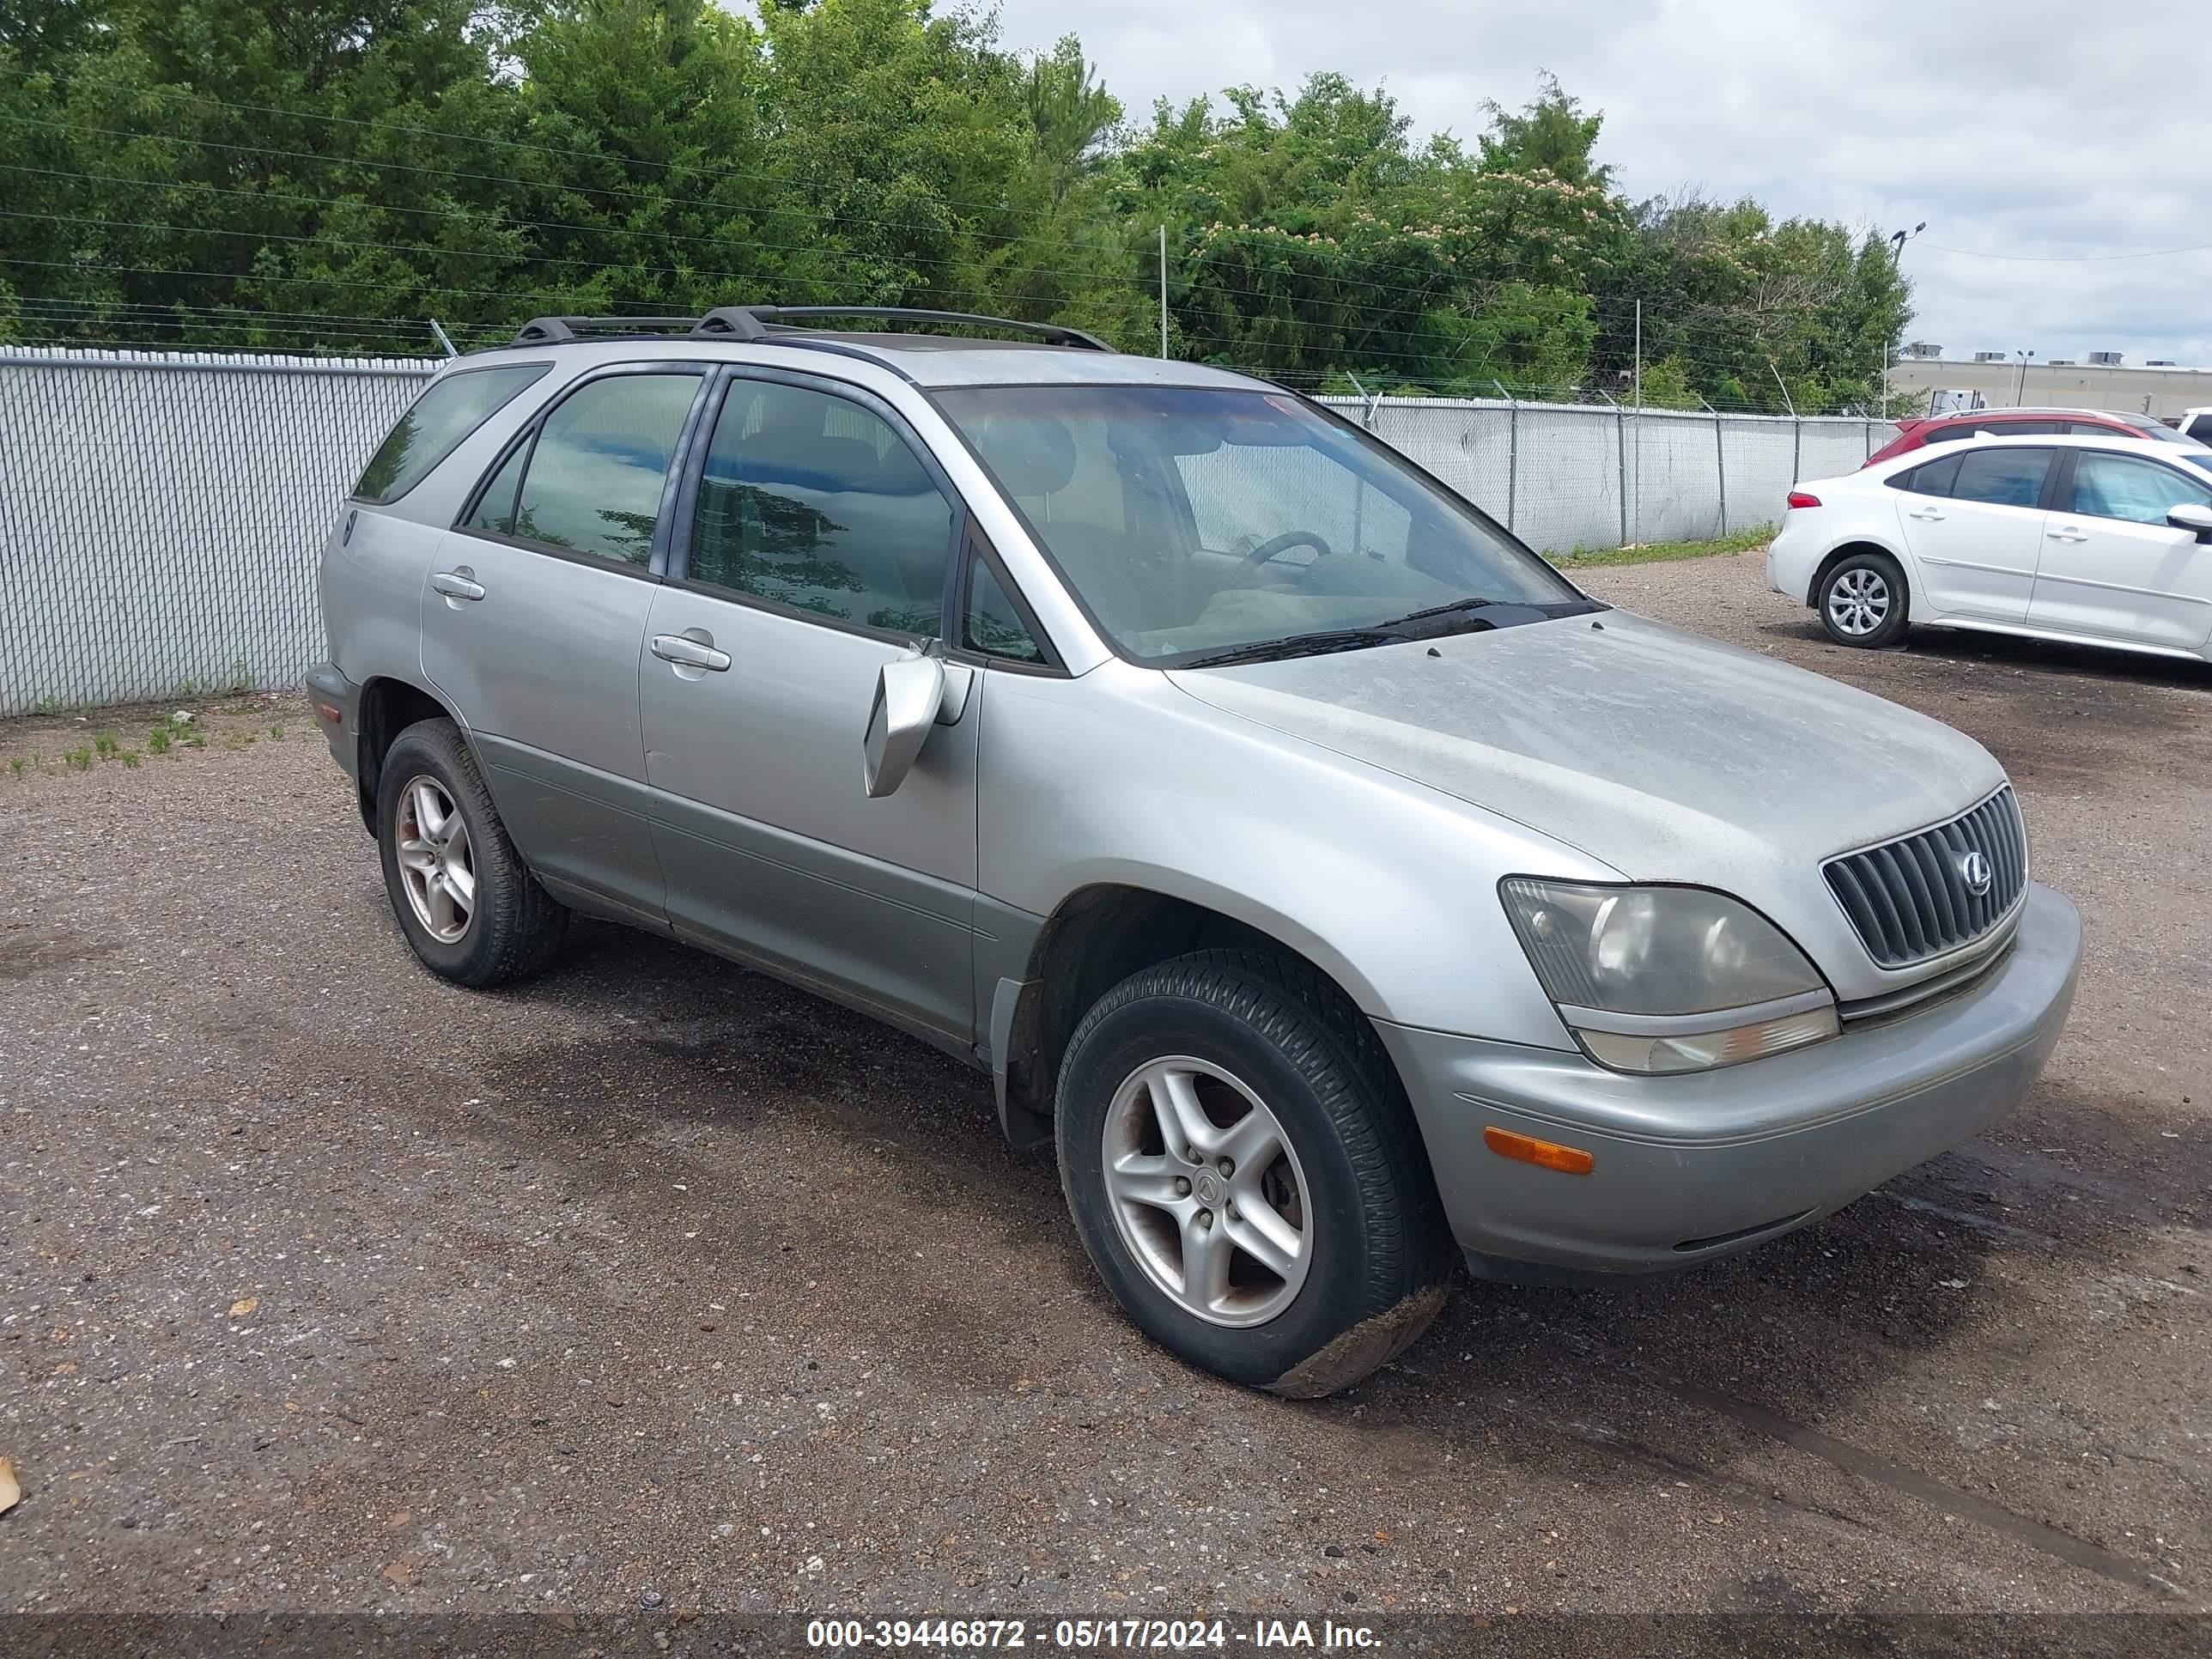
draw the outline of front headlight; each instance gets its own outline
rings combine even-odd
[[[1731,1064],[1824,1040],[1839,1030],[1832,994],[1803,953],[1765,919],[1735,898],[1700,888],[1587,884],[1514,876],[1499,884],[1504,906],[1542,986],[1590,1057],[1613,1069],[1641,1073],[1691,1071]]]

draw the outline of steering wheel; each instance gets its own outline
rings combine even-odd
[[[1245,570],[1255,569],[1294,547],[1309,545],[1322,557],[1330,556],[1333,550],[1324,538],[1310,530],[1293,529],[1271,538],[1252,550],[1243,560],[1240,568]]]

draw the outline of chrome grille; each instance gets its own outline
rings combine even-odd
[[[1827,882],[1875,961],[1886,969],[1906,967],[1970,944],[1989,932],[2009,912],[2025,888],[2027,860],[2024,829],[2014,793],[2008,785],[1978,806],[1948,823],[1832,860],[1824,866]],[[1971,893],[1961,867],[1974,853],[1988,860],[1992,878],[1985,894]]]

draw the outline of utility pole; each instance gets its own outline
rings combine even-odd
[[[1169,356],[1169,328],[1166,241],[1166,226],[1163,223],[1158,229],[1158,270],[1160,337],[1160,356],[1164,360]]]
[[[2015,407],[2022,406],[2024,403],[2025,377],[2029,362],[2036,353],[2032,349],[2016,349],[2014,355],[2021,359],[2021,367],[2015,397]]]
[[[1881,391],[1882,419],[1887,420],[1892,365],[1898,340],[1898,334],[1891,333],[1885,337]],[[1893,233],[1888,240],[1893,252],[1893,271],[1901,281],[1901,255],[1904,246],[1926,229],[1926,222],[1919,222],[1910,233],[1902,230]]]
[[[1644,403],[1641,380],[1641,332],[1642,303],[1639,297],[1635,302],[1635,313],[1633,388],[1636,417],[1635,469],[1633,489],[1633,544],[1640,543],[1641,445],[1641,428]]]

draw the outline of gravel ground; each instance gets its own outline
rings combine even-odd
[[[0,1440],[23,1498],[0,1522],[0,1610],[679,1608],[828,1611],[2110,1609],[2199,1607],[2212,1591],[2207,984],[2212,925],[2212,669],[1954,636],[1876,656],[1826,647],[1805,613],[1762,592],[1757,556],[1591,572],[1601,596],[1862,684],[1961,726],[1998,753],[2023,794],[2041,874],[2081,903],[2090,952],[2071,1030],[2033,1098],[1990,1136],[1899,1180],[1826,1223],[1693,1276],[1586,1293],[1457,1285],[1435,1332],[1371,1383],[1323,1403],[1291,1404],[1196,1376],[1137,1338],[1105,1300],[1066,1221],[1050,1162],[1001,1146],[986,1083],[920,1044],[759,977],[643,937],[587,925],[554,975],[513,995],[464,994],[416,969],[389,919],[372,850],[301,707],[244,705],[226,739],[122,764],[0,769]],[[0,757],[58,747],[0,727]]]

